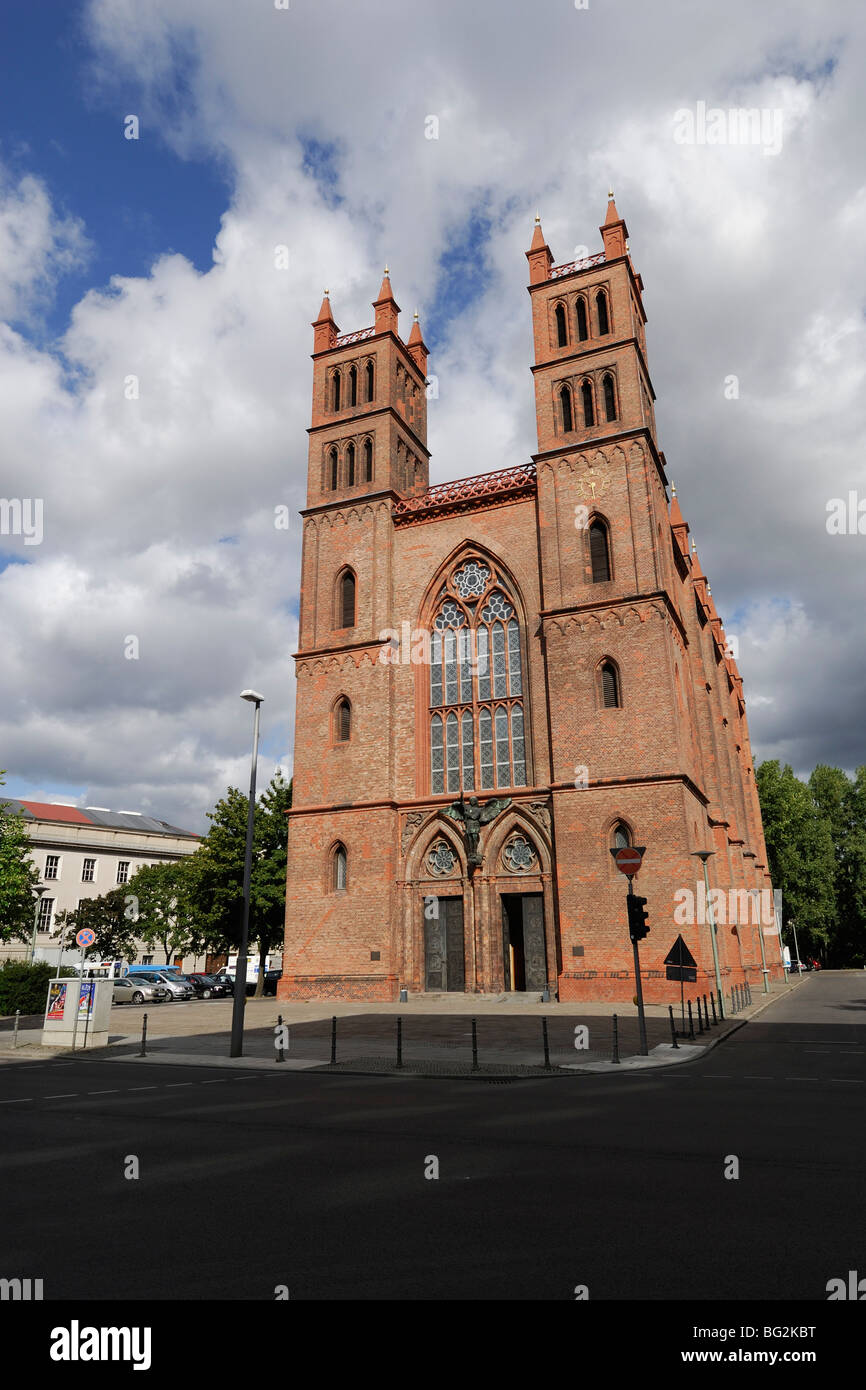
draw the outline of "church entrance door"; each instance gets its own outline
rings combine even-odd
[[[424,909],[425,964],[425,990],[429,992],[465,991],[463,900],[458,897],[425,898]]]
[[[547,974],[544,923],[543,898],[541,894],[504,894],[502,898],[502,926],[504,979],[506,991],[528,991],[543,990],[547,982]]]

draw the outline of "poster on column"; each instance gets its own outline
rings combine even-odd
[[[67,987],[66,983],[52,982],[50,986],[47,1015],[47,1019],[62,1019],[64,1015]]]
[[[92,1018],[93,1014],[94,990],[94,986],[93,982],[82,982],[80,988],[78,1010],[78,1016],[79,1020]]]

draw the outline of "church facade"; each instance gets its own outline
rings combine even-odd
[[[563,1000],[631,1000],[635,990],[623,878],[609,851],[629,844],[646,848],[635,890],[646,898],[650,932],[640,945],[644,995],[648,1002],[679,998],[679,985],[668,981],[663,961],[679,933],[697,962],[697,990],[713,988],[712,918],[723,987],[782,971],[740,675],[657,445],[640,276],[632,265],[625,226],[610,195],[599,254],[557,266],[537,220],[528,256],[538,448],[531,461],[431,487],[427,443],[428,355],[417,318],[406,341],[398,333],[398,309],[386,270],[370,327],[341,336],[326,295],[314,327],[314,382],[302,564],[293,804],[289,821],[286,927],[281,997],[396,1000],[402,987],[412,992],[544,990]],[[707,851],[708,902],[699,852]]]

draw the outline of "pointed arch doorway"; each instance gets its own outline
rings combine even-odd
[[[506,893],[500,895],[502,910],[502,946],[504,985],[506,992],[542,991],[548,983],[544,920],[543,893]]]

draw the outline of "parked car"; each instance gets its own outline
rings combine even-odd
[[[156,970],[152,973],[137,972],[133,978],[137,980],[145,979],[167,989],[171,1001],[190,1000],[195,999],[195,991],[187,977],[174,972],[168,971],[164,973]]]
[[[205,998],[216,997],[222,997],[234,993],[231,984],[227,982],[225,977],[199,972],[194,972],[187,977],[194,988],[197,997]]]
[[[812,970],[812,966],[807,962],[802,962],[792,958],[788,968],[790,973],[806,973]]]
[[[278,982],[282,977],[282,970],[270,970],[266,972],[263,993],[266,995],[276,995]]]
[[[171,998],[170,990],[161,982],[142,979],[140,975],[119,977],[113,981],[113,1004],[130,1003],[140,1005],[146,1002],[162,1002]]]

